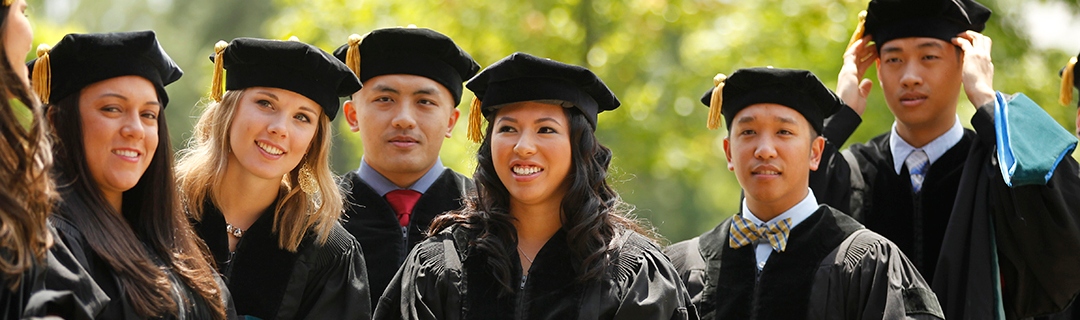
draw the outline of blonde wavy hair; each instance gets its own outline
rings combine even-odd
[[[324,114],[318,119],[318,126],[308,151],[299,164],[283,177],[274,216],[273,231],[279,234],[278,247],[294,253],[310,229],[317,235],[317,244],[324,245],[333,225],[343,212],[343,193],[329,167],[329,154],[332,143],[330,119]],[[205,200],[215,201],[214,186],[220,185],[227,167],[228,155],[231,151],[229,133],[244,90],[231,90],[224,93],[221,101],[208,103],[194,128],[194,132],[188,147],[182,150],[176,167],[178,184],[185,210],[191,218],[197,221],[201,221]],[[300,171],[307,164],[321,192],[310,195],[303,192],[299,186]],[[322,203],[314,211],[312,203]]]

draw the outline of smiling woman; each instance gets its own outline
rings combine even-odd
[[[337,59],[318,48],[301,42],[238,38],[229,43],[219,42],[212,57],[215,67],[210,103],[199,118],[191,146],[182,152],[177,171],[186,211],[196,222],[196,232],[205,240],[233,295],[238,315],[263,319],[365,319],[370,317],[370,301],[367,274],[360,245],[338,222],[343,206],[342,195],[329,168],[330,124],[338,110],[338,98],[356,92],[361,85],[351,71]],[[229,72],[223,84],[224,70]]]
[[[39,58],[31,62],[38,95],[48,103],[47,112],[54,129],[57,179],[63,201],[54,220],[61,238],[111,300],[99,317],[110,319],[137,319],[162,317],[169,319],[226,319],[228,295],[201,249],[180,207],[173,178],[171,146],[163,110],[168,102],[164,87],[180,78],[182,73],[159,45],[152,31],[137,32],[67,35],[50,50],[39,50]]]
[[[466,208],[435,218],[429,230],[430,238],[415,247],[389,286],[376,309],[375,319],[435,318],[439,319],[498,318],[508,315],[531,319],[697,319],[696,312],[674,268],[639,223],[628,216],[627,206],[605,180],[612,153],[596,140],[597,113],[618,108],[619,100],[590,70],[517,52],[485,69],[466,85],[478,96],[471,112],[470,128],[480,130],[481,115],[490,121],[477,154],[478,164],[474,177],[478,192],[468,198]],[[479,131],[469,135],[480,139]]]

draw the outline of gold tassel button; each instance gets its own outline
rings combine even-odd
[[[711,95],[708,115],[707,128],[713,130],[719,128],[721,121],[721,112],[723,100],[722,96],[723,94],[723,90],[727,76],[719,72],[714,78],[714,88]]]
[[[32,78],[33,80],[31,86],[43,104],[48,104],[51,93],[51,65],[49,53],[50,53],[52,47],[47,44],[40,44],[37,49],[36,53],[38,58],[34,65],[32,72]]]
[[[223,54],[228,45],[228,43],[224,41],[218,41],[215,45],[214,52],[215,50],[214,71],[212,76],[212,80],[210,96],[215,102],[221,102],[224,93],[223,82],[224,71],[223,64],[224,59]]]
[[[360,66],[361,58],[359,52],[359,46],[363,39],[363,37],[357,34],[353,34],[348,37],[348,48],[346,52],[346,63],[347,67],[353,71],[358,78],[360,77]]]
[[[469,123],[467,137],[469,140],[477,143],[481,142],[483,138],[482,131],[482,124],[483,118],[481,108],[482,104],[480,98],[474,97],[471,104],[469,118]]]
[[[1074,70],[1078,61],[1078,57],[1072,57],[1063,70],[1059,101],[1063,105],[1069,105],[1072,100],[1073,85],[1075,77]]]

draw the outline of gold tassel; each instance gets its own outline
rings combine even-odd
[[[50,56],[51,46],[47,44],[40,44],[37,49],[36,53],[38,58],[34,65],[32,72],[32,88],[37,94],[43,104],[48,104],[51,93],[51,67]]]
[[[714,78],[714,83],[715,87],[711,95],[710,104],[710,109],[708,114],[707,129],[714,130],[720,127],[721,120],[721,111],[723,99],[722,98],[724,85],[727,77],[723,74],[717,74]]]
[[[467,137],[470,140],[476,143],[481,143],[483,138],[482,131],[482,124],[483,118],[481,108],[482,103],[480,99],[476,97],[473,98],[470,109],[468,130]]]
[[[363,37],[357,34],[353,34],[348,37],[348,48],[346,54],[346,63],[347,67],[353,71],[359,79],[360,76],[360,64],[361,58],[359,54],[359,45],[363,39]]]
[[[849,47],[853,44],[858,40],[864,37],[865,29],[865,23],[868,11],[864,10],[859,13],[858,18],[858,24],[849,42],[847,47]]]
[[[210,96],[215,102],[219,102],[222,100],[224,91],[223,84],[223,78],[224,74],[223,63],[224,58],[223,54],[228,45],[228,43],[224,41],[218,41],[215,45],[214,71],[212,77],[212,83]]]
[[[1078,61],[1078,57],[1072,57],[1065,67],[1062,74],[1062,78],[1060,96],[1059,102],[1063,105],[1069,105],[1072,100],[1073,84],[1075,75],[1074,72],[1075,67]]]

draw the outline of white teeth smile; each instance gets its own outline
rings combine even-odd
[[[280,149],[264,143],[256,141],[256,144],[262,149],[268,153],[274,155],[279,155],[284,153],[284,151]]]
[[[757,172],[757,174],[772,175],[779,175],[779,172],[775,171],[759,171],[761,172]]]
[[[112,153],[124,157],[128,157],[133,158],[139,156],[138,152],[130,150],[113,150]]]
[[[512,168],[512,170],[516,175],[529,175],[534,174],[543,170],[542,168],[536,167],[529,166],[529,167],[516,166]]]

